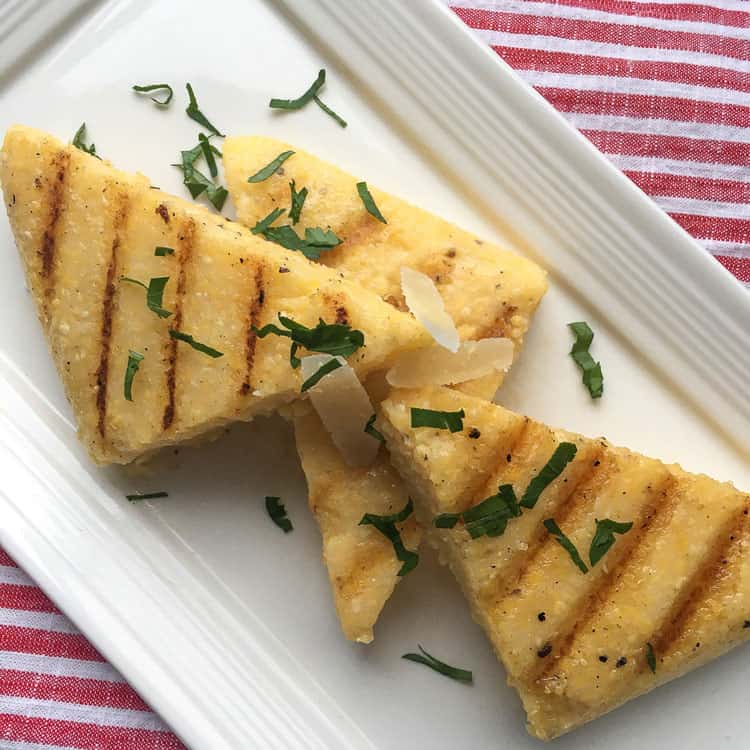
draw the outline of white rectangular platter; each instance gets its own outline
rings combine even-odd
[[[196,141],[196,126],[183,114],[184,81],[191,81],[208,116],[229,134],[267,133],[295,144],[480,234],[533,254],[551,272],[551,289],[540,309],[521,360],[499,395],[502,403],[551,423],[594,434],[750,489],[749,443],[750,295],[465,30],[444,6],[430,0],[285,0],[279,4],[234,0],[219,3],[110,0],[88,10],[0,80],[0,130],[17,121],[69,138],[84,119],[99,151],[121,168],[144,171],[161,188],[182,194],[174,157]],[[238,426],[211,444],[166,453],[147,470],[96,470],[76,441],[71,416],[38,326],[6,220],[0,223],[0,541],[194,750],[394,748],[535,748],[524,729],[523,711],[449,575],[425,551],[419,568],[396,589],[368,648],[347,643],[339,632],[289,427],[279,418]],[[559,749],[747,748],[750,655],[745,648],[556,742]],[[595,354],[605,369],[606,396],[593,404],[567,354],[571,341],[565,323],[587,319],[597,333]],[[295,96],[307,87],[322,66],[329,72],[325,100],[351,123],[345,131],[316,108],[278,115],[266,107],[270,96]],[[475,670],[475,686],[459,685],[399,659],[419,642],[446,660]],[[164,113],[131,93],[130,85],[165,80],[175,85],[177,101]],[[266,494],[281,495],[296,527],[285,537],[269,522],[261,500]],[[123,495],[148,488],[168,489],[169,499],[131,505]]]

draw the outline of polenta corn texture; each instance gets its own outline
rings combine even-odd
[[[7,211],[41,321],[78,422],[80,437],[98,463],[128,463],[161,447],[203,435],[230,421],[247,419],[297,398],[300,390],[300,373],[289,366],[289,340],[278,336],[256,337],[253,329],[277,320],[278,312],[310,327],[319,321],[344,322],[364,332],[366,344],[349,359],[360,376],[388,365],[399,351],[424,346],[430,338],[411,316],[401,313],[355,283],[343,280],[338,274],[252,235],[244,228],[200,207],[152,188],[145,177],[123,172],[40,131],[16,126],[7,132],[0,158],[0,174]],[[172,315],[162,319],[146,306],[144,289],[120,280],[124,275],[147,284],[152,277],[168,277],[162,305]],[[132,402],[125,399],[123,386],[130,350],[144,356],[132,384]],[[186,335],[222,353],[215,359],[173,337],[170,330]],[[174,253],[156,257],[156,246],[170,247]]]
[[[443,388],[393,392],[383,403],[380,423],[394,462],[411,490],[420,520],[462,586],[477,621],[482,625],[527,711],[529,732],[542,739],[552,739],[718,656],[750,637],[750,556],[748,552],[750,497],[731,486],[611,445],[604,439],[590,439],[549,427],[486,402]],[[472,538],[460,522],[452,529],[432,526],[436,514],[463,512],[497,492],[500,485],[511,484],[519,497],[563,441],[576,445],[576,456],[541,494],[535,506],[510,519],[502,536]],[[410,407],[466,411],[462,432],[410,427]],[[632,524],[594,565],[588,554],[599,518]],[[551,517],[585,560],[585,575],[543,524]],[[470,429],[481,433],[469,438]]]

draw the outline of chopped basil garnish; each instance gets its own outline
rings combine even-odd
[[[145,356],[135,351],[129,350],[126,370],[124,378],[124,395],[125,399],[132,402],[132,386],[134,378],[139,369],[140,364]]]
[[[325,363],[312,375],[308,379],[304,381],[301,387],[301,392],[304,392],[315,385],[326,375],[342,366],[338,359],[332,359]]]
[[[473,675],[471,671],[465,669],[453,667],[445,663],[431,655],[419,644],[418,645],[421,654],[413,653],[402,654],[402,658],[427,666],[443,675],[462,682],[473,683]]]
[[[156,246],[154,256],[166,256],[174,254],[174,249],[170,247],[162,246]]]
[[[315,328],[310,328],[291,319],[279,314],[279,321],[287,330],[282,329],[271,323],[267,324],[260,329],[254,326],[253,330],[260,339],[270,334],[286,337],[292,340],[290,352],[290,362],[293,368],[299,368],[301,361],[295,354],[300,346],[305,348],[309,351],[347,357],[364,345],[364,336],[362,332],[344,324],[327,324],[321,318]]]
[[[247,183],[256,183],[261,182],[269,178],[277,172],[277,171],[285,161],[296,152],[289,150],[281,153],[270,162],[251,176],[247,178]]]
[[[420,558],[417,553],[407,549],[404,545],[399,531],[396,527],[396,523],[404,522],[413,512],[413,504],[410,498],[407,504],[402,511],[389,515],[379,515],[367,513],[360,520],[359,525],[372,525],[392,542],[397,559],[403,563],[397,575],[404,576],[416,567]]]
[[[654,675],[656,672],[656,658],[653,646],[651,642],[646,643],[646,660],[650,670]]]
[[[447,513],[436,516],[433,524],[438,528],[453,528],[460,519],[464,522],[466,530],[474,540],[482,536],[494,537],[501,536],[505,531],[509,520],[521,515],[521,510],[511,484],[505,484],[500,486],[497,494],[489,497],[471,508],[460,513]]]
[[[172,312],[163,308],[163,295],[165,287],[170,277],[155,277],[150,280],[148,286],[138,280],[121,275],[120,280],[126,282],[138,285],[146,289],[146,299],[147,307],[161,318],[166,318],[172,315]]]
[[[633,522],[617,522],[610,519],[596,519],[596,530],[590,546],[589,557],[590,563],[592,567],[604,556],[615,542],[615,534],[625,534],[633,527]]]
[[[531,481],[523,495],[519,505],[525,508],[533,508],[546,487],[563,472],[568,463],[574,458],[577,452],[577,448],[574,443],[563,442],[558,445],[552,456],[547,463]]]
[[[292,110],[299,110],[312,100],[327,114],[333,118],[337,123],[343,127],[347,127],[347,122],[321,101],[317,95],[324,85],[326,77],[326,71],[321,69],[316,79],[310,87],[299,97],[295,99],[284,99],[272,98],[269,103],[269,107],[277,109]]]
[[[411,410],[411,427],[430,427],[440,429],[448,429],[451,433],[460,432],[463,428],[463,419],[465,414],[463,409],[454,412],[442,411],[412,407]]]
[[[603,376],[600,362],[595,362],[588,350],[594,338],[594,333],[586,322],[575,322],[568,325],[576,337],[570,354],[583,373],[583,383],[589,391],[592,399],[601,398],[603,391]]]
[[[127,500],[132,501],[130,502],[145,500],[163,498],[168,497],[168,493],[163,491],[157,491],[159,492],[145,493],[140,493],[130,494],[126,495]]]
[[[333,110],[329,107],[316,95],[312,98],[318,106],[327,114],[335,120],[341,127],[346,128],[348,125],[347,121],[345,120]]]
[[[209,346],[195,340],[191,335],[170,328],[169,333],[170,337],[176,340],[184,342],[190,345],[192,348],[213,358],[218,358],[223,356],[223,353]]]
[[[290,110],[296,110],[301,108],[309,102],[325,84],[326,71],[321,68],[316,79],[310,87],[299,97],[295,99],[284,99],[272,98],[269,103],[270,108]]]
[[[285,506],[280,501],[280,497],[269,496],[265,496],[265,507],[272,521],[286,533],[292,531],[293,527],[291,521],[287,516]]]
[[[189,99],[189,103],[186,112],[190,118],[197,122],[219,137],[225,137],[205,116],[198,107],[197,101],[192,87],[190,83],[186,83],[186,87]]]
[[[133,85],[132,88],[136,93],[147,93],[157,91],[164,91],[167,95],[161,99],[154,96],[149,97],[154,103],[162,107],[168,106],[173,97],[173,89],[169,84],[163,83],[161,84],[137,85]]]
[[[463,521],[469,534],[473,539],[484,535],[491,537],[500,536],[506,531],[508,520],[521,515],[523,508],[533,508],[542,492],[555,478],[561,474],[567,464],[575,456],[577,449],[573,443],[561,443],[557,448],[548,462],[530,482],[520,502],[518,500],[512,485],[506,484],[500,486],[497,494],[489,497],[466,511],[459,513],[444,513],[435,517],[433,521],[436,528],[454,528],[459,520]],[[411,424],[414,426],[414,417]]]
[[[362,181],[357,183],[356,187],[363,204],[367,211],[375,218],[386,225],[387,222],[377,206],[367,186],[366,182]]]
[[[218,186],[195,167],[195,163],[204,153],[204,146],[202,142],[192,149],[181,152],[181,164],[172,164],[183,170],[183,182],[188,189],[192,197],[196,198],[205,192],[208,199],[217,210],[221,211],[228,195],[227,190],[222,186]],[[209,150],[214,154],[219,155],[220,151],[209,145]]]
[[[581,558],[575,546],[570,540],[562,531],[554,520],[550,518],[545,520],[542,524],[553,537],[567,552],[577,567],[585,574],[589,571]]]
[[[342,242],[332,230],[324,230],[318,227],[305,229],[304,239],[299,237],[291,225],[282,225],[277,227],[269,226],[259,233],[267,240],[280,245],[284,248],[300,252],[307,258],[311,260],[318,260],[323,251],[332,249]]]
[[[264,218],[258,221],[251,231],[254,234],[259,234],[264,235],[271,225],[282,215],[287,211],[283,208],[277,208],[272,211]]]
[[[218,169],[215,158],[215,154],[221,155],[216,148],[211,145],[208,138],[203,133],[199,133],[199,144],[204,157],[209,168],[209,171],[212,178],[216,178],[218,174]]]
[[[374,424],[376,420],[376,416],[374,413],[367,421],[364,428],[364,432],[368,434],[372,437],[381,442],[385,442],[383,435],[375,428]]]
[[[101,160],[101,157],[96,152],[95,144],[91,143],[88,147],[85,142],[86,130],[86,125],[84,121],[75,134],[72,143],[73,146]]]
[[[296,191],[294,179],[289,183],[291,196],[291,207],[289,211],[289,217],[293,225],[294,224],[298,223],[302,209],[308,193],[308,189],[304,186],[300,191]]]

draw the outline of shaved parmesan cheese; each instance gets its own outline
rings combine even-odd
[[[365,390],[353,369],[343,357],[335,357],[340,362],[341,366],[325,376],[307,391],[311,401],[323,424],[348,465],[357,467],[368,466],[374,461],[380,445],[378,441],[363,431],[367,422],[375,411]],[[301,377],[306,380],[317,372],[320,368],[334,357],[327,354],[316,354],[301,358]]]
[[[407,267],[401,267],[401,285],[407,306],[419,323],[421,323],[433,337],[438,344],[452,352],[457,352],[460,342],[458,333],[453,320],[447,312],[442,298],[434,282],[426,275]]]
[[[505,338],[489,338],[478,341],[466,341],[461,343],[457,352],[453,353],[439,346],[435,346],[404,353],[398,359],[386,376],[388,382],[392,387],[414,388],[432,385],[451,385],[476,379],[497,371],[506,371],[512,364],[514,349],[513,341]]]

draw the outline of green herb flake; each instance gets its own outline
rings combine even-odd
[[[172,164],[183,171],[183,183],[188,189],[192,198],[196,198],[205,192],[208,199],[217,211],[221,211],[228,195],[227,190],[222,186],[217,185],[196,168],[195,163],[204,153],[204,144],[200,143],[192,149],[181,151],[181,164]],[[210,150],[217,155],[221,153],[210,145]]]
[[[529,484],[520,501],[520,505],[525,508],[533,508],[544,490],[550,484],[563,472],[567,465],[575,456],[578,448],[572,443],[564,442],[559,444],[550,459]]]
[[[310,87],[299,97],[295,99],[286,99],[272,98],[269,103],[269,107],[274,109],[295,110],[300,109],[313,99],[319,90],[325,85],[326,73],[325,69],[321,69],[316,79]]]
[[[219,137],[225,137],[206,117],[199,108],[197,102],[193,89],[190,83],[186,83],[186,87],[189,99],[189,104],[185,111],[189,117]]]
[[[274,222],[287,211],[283,208],[276,208],[265,217],[257,222],[251,230],[252,234],[259,234],[264,235]]]
[[[338,359],[334,358],[320,366],[318,370],[306,380],[303,383],[301,387],[301,392],[304,392],[317,384],[323,377],[341,367],[341,363]]]
[[[204,157],[209,168],[209,172],[212,178],[216,178],[218,174],[218,169],[215,157],[215,152],[219,150],[213,148],[205,134],[199,132],[199,144]]]
[[[646,658],[647,664],[652,674],[656,674],[656,658],[653,646],[651,642],[647,642],[646,647]]]
[[[376,416],[374,413],[367,421],[364,428],[364,432],[377,440],[381,442],[385,442],[383,435],[375,428],[374,424],[376,420]]]
[[[424,665],[443,675],[458,681],[469,683],[473,683],[473,676],[472,671],[451,666],[445,663],[428,653],[419,643],[418,647],[421,653],[409,653],[402,655],[402,658],[414,662]]]
[[[126,495],[127,500],[133,502],[145,500],[156,499],[168,497],[168,493],[163,491],[157,491],[159,492],[145,493],[140,493],[130,494]]]
[[[428,427],[439,429],[448,429],[452,433],[463,431],[463,420],[465,413],[463,409],[454,412],[442,411],[412,407],[411,410],[411,428]]]
[[[568,324],[576,338],[572,348],[570,354],[583,373],[582,381],[589,391],[592,399],[602,398],[603,390],[603,376],[600,363],[595,361],[589,352],[589,348],[594,338],[594,333],[587,323],[582,321]]]
[[[464,522],[466,530],[473,540],[482,536],[495,537],[500,536],[505,532],[509,520],[521,515],[521,509],[511,484],[505,484],[499,487],[498,493],[489,497],[466,511],[459,513],[447,513],[436,516],[433,522],[437,528],[454,528],[460,519]]]
[[[219,358],[223,356],[223,353],[209,346],[199,342],[194,339],[193,336],[170,328],[169,332],[170,338],[189,344],[192,348],[213,358]]]
[[[375,218],[382,223],[387,224],[387,222],[377,206],[367,186],[366,182],[362,181],[357,183],[356,187],[363,204],[367,211]]]
[[[586,574],[588,569],[579,554],[575,546],[570,540],[562,531],[556,522],[552,518],[544,520],[543,525],[549,533],[567,552],[576,566],[580,569],[582,573]]]
[[[284,504],[280,502],[280,498],[273,496],[265,496],[265,507],[272,521],[286,533],[293,530],[292,523],[286,514],[286,510]]]
[[[168,256],[174,255],[174,248],[163,246],[157,246],[155,249],[154,255],[159,257]]]
[[[413,504],[410,498],[402,511],[389,515],[379,515],[367,513],[360,520],[359,525],[372,525],[392,543],[397,559],[403,563],[397,575],[404,576],[410,572],[418,565],[419,555],[415,552],[406,548],[403,543],[401,536],[396,524],[404,521],[413,513]]]
[[[617,522],[610,519],[596,519],[596,530],[590,546],[589,557],[591,566],[594,567],[599,561],[609,550],[615,541],[615,534],[621,535],[627,533],[633,526],[633,522]]]
[[[334,119],[342,128],[346,128],[348,125],[347,121],[345,120],[333,110],[329,107],[316,95],[312,97],[315,102],[321,109],[324,112]]]
[[[296,191],[295,182],[293,179],[289,184],[291,196],[291,207],[289,211],[289,217],[292,223],[293,224],[297,224],[305,201],[308,194],[308,189],[304,186],[300,191]]]
[[[96,148],[94,142],[87,146],[85,142],[86,130],[86,125],[84,121],[76,132],[72,141],[72,145],[82,151],[96,157],[101,160],[101,157],[96,152]]]
[[[140,365],[144,358],[144,355],[129,349],[127,365],[124,378],[124,395],[125,399],[132,402],[132,387],[134,378],[139,369]]]
[[[146,299],[147,307],[161,318],[165,318],[170,317],[173,313],[163,308],[163,296],[165,287],[170,277],[155,277],[150,280],[148,286],[138,280],[129,277],[121,276],[119,280],[138,285],[146,289]]]
[[[255,233],[260,233],[267,240],[278,244],[287,249],[300,252],[307,258],[311,260],[318,260],[322,252],[341,244],[341,240],[330,230],[324,230],[318,227],[314,228],[306,228],[304,239],[299,237],[291,225],[282,225],[277,227],[269,226],[260,229]]]
[[[276,173],[283,163],[295,153],[292,149],[281,153],[270,162],[251,176],[247,178],[247,183],[256,183],[261,182],[269,178]]]
[[[272,334],[291,339],[290,362],[294,370],[300,366],[301,361],[296,355],[298,348],[303,347],[309,351],[337,356],[348,357],[364,345],[364,336],[362,332],[344,324],[327,324],[321,318],[315,328],[310,328],[280,314],[278,318],[285,330],[271,323],[267,324],[260,329],[254,326],[253,330],[260,339]]]
[[[167,107],[173,98],[173,88],[168,84],[162,83],[160,84],[138,85],[132,85],[132,90],[140,94],[160,91],[165,92],[166,96],[162,95],[165,98],[158,98],[154,96],[149,97],[151,101],[161,107]]]

